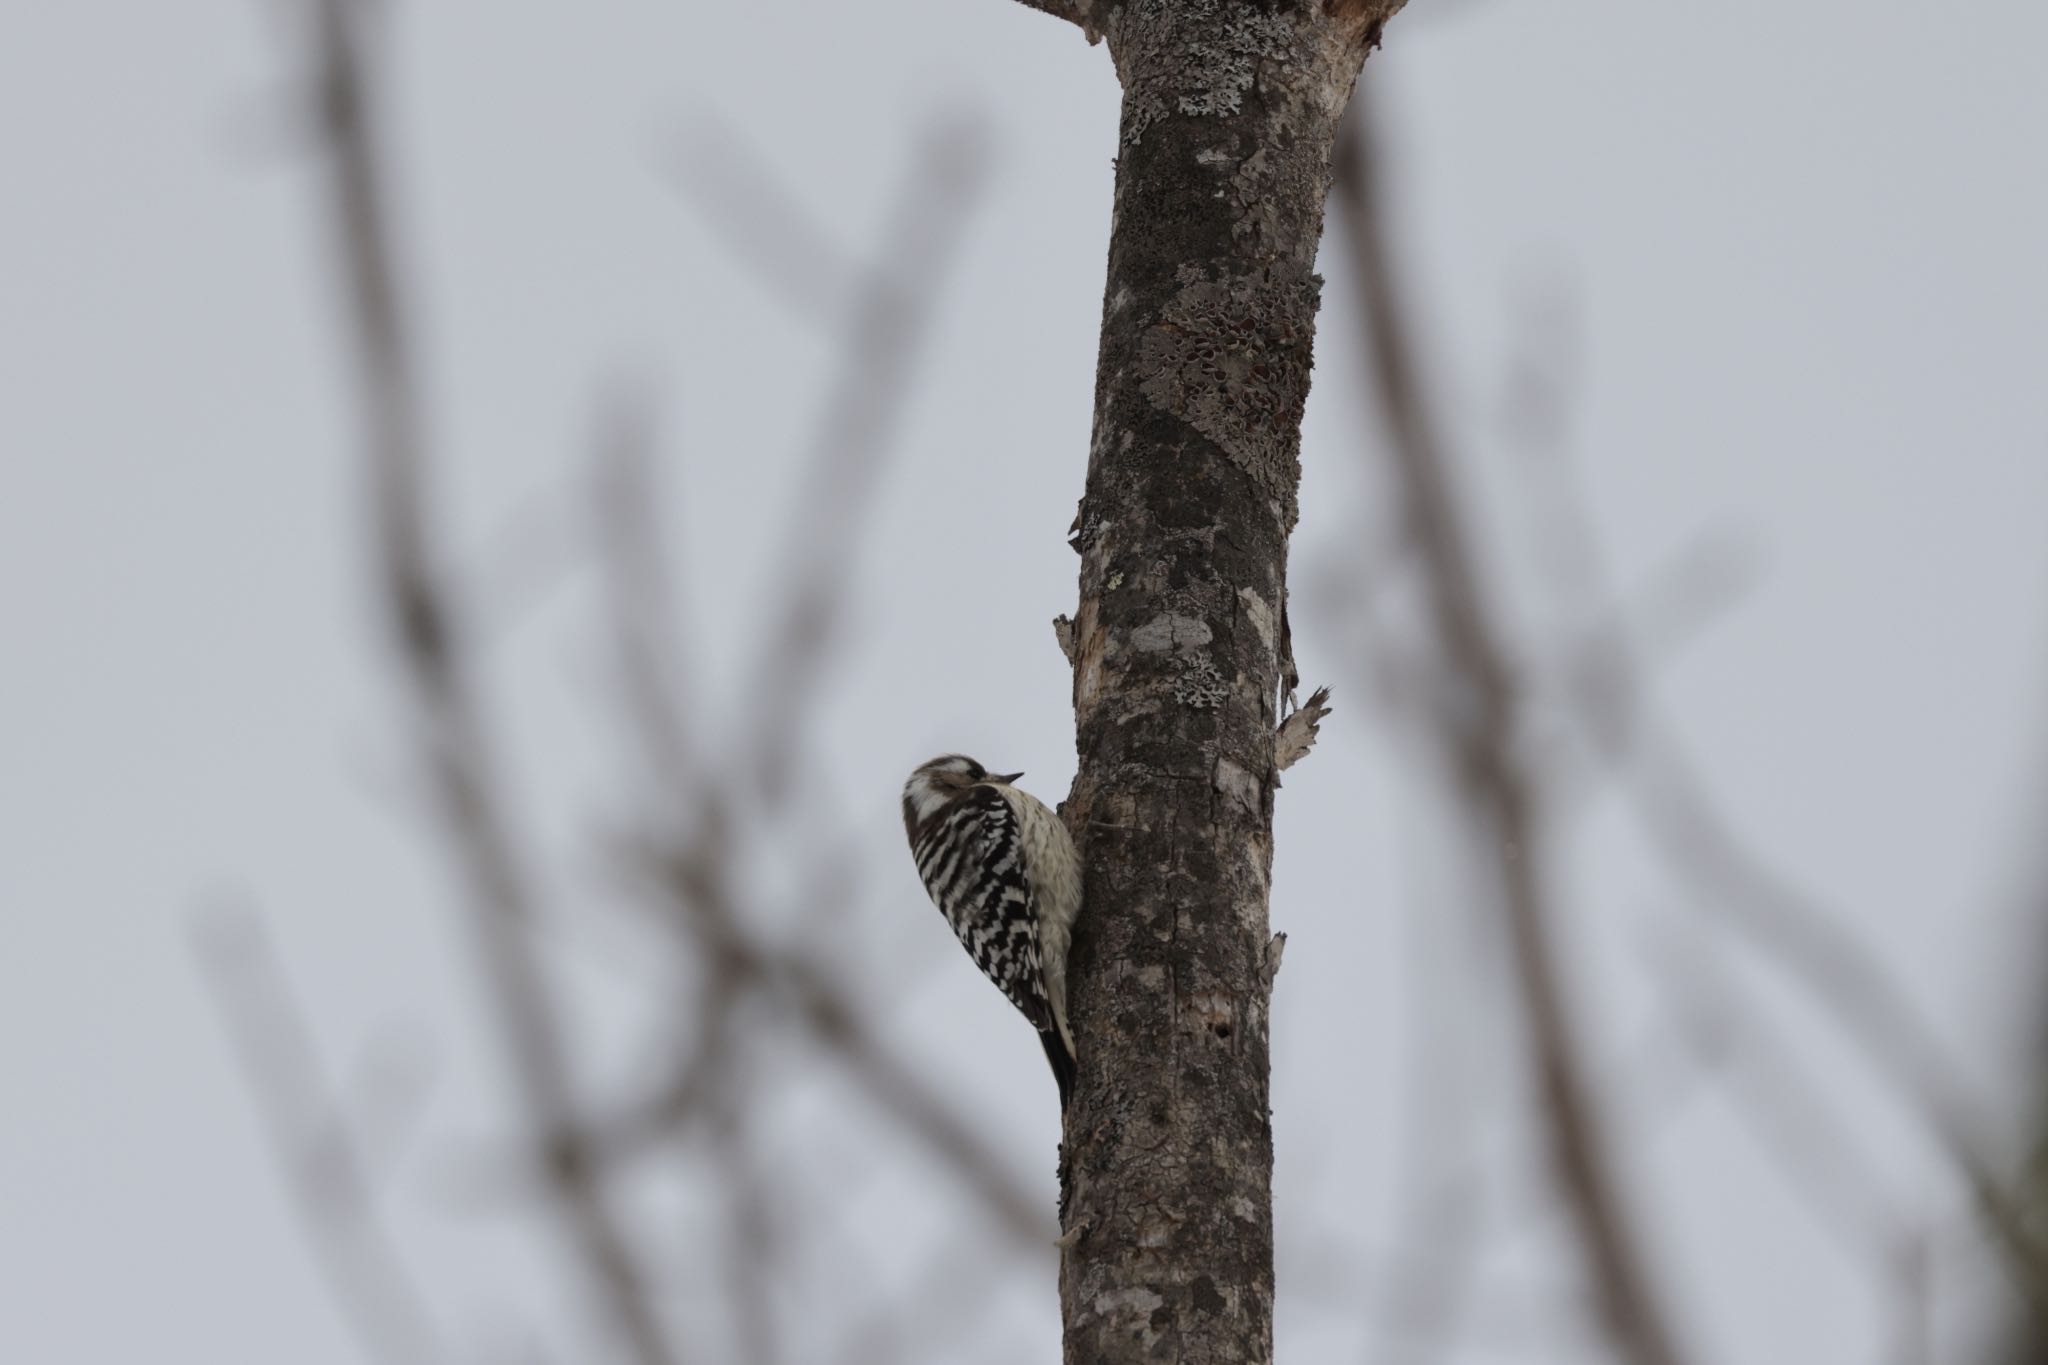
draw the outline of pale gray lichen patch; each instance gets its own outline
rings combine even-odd
[[[1281,56],[1287,52],[1294,22],[1284,15],[1253,12],[1239,5],[1237,0],[1209,0],[1209,9],[1227,3],[1238,11],[1220,41],[1192,45],[1177,106],[1180,112],[1194,117],[1236,113],[1241,109],[1243,93],[1252,85],[1260,59]],[[1198,2],[1185,8],[1198,12],[1205,6]]]
[[[1185,660],[1173,688],[1173,695],[1177,701],[1193,709],[1210,709],[1221,705],[1228,698],[1228,686],[1215,664],[1205,657],[1191,656]]]
[[[1184,420],[1217,445],[1281,510],[1285,526],[1291,531],[1297,516],[1299,429],[1309,385],[1314,325],[1320,285],[1318,277],[1286,279],[1287,272],[1268,268],[1254,275],[1219,282],[1198,278],[1184,284],[1141,341],[1142,393],[1157,407]]]
[[[1152,124],[1172,111],[1192,117],[1225,116],[1239,112],[1263,60],[1285,58],[1295,42],[1299,19],[1283,13],[1266,13],[1242,4],[1242,0],[1138,0],[1113,14],[1111,44],[1129,100],[1122,142],[1135,147]]]

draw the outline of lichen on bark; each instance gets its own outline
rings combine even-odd
[[[1312,275],[1303,280],[1270,270],[1252,276],[1214,282],[1196,275],[1176,293],[1141,343],[1140,363],[1146,375],[1139,388],[1156,406],[1183,419],[1219,446],[1252,479],[1291,530],[1298,517],[1300,423],[1309,388],[1314,322],[1321,280]]]
[[[1126,147],[1137,143],[1151,124],[1171,111],[1193,116],[1237,114],[1263,60],[1286,58],[1296,27],[1285,15],[1266,12],[1234,0],[1136,0],[1111,23],[1111,45],[1131,109],[1123,136]]]

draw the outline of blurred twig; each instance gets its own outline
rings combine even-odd
[[[357,1144],[323,1069],[303,1010],[293,994],[261,922],[252,912],[222,909],[194,924],[193,946],[242,1065],[328,1281],[367,1358],[384,1365],[438,1361],[444,1355],[425,1298],[404,1267],[378,1215]]]
[[[2048,1088],[2048,1019],[2040,1014],[2045,1000],[2037,997],[2027,1022],[2031,1043],[2026,1051],[2029,1092],[2022,1108],[2023,1157],[2010,1217],[2019,1232],[2038,1240],[2048,1236]],[[2048,970],[2048,939],[2042,938],[2041,928],[2048,923],[2048,843],[2035,836],[2022,851],[2021,881],[2016,907],[2020,922],[2030,930],[2024,961],[2037,977]],[[2048,1257],[2037,1257],[2029,1269],[2035,1278],[2026,1316],[2017,1315],[2005,1326],[1995,1359],[2002,1365],[2045,1365],[2048,1355]],[[2032,832],[2048,826],[2048,762],[2037,762],[2023,828]]]
[[[1691,1046],[1710,1052],[1729,1078],[1736,1113],[1780,1172],[1789,1194],[1807,1207],[1823,1230],[1835,1236],[1852,1263],[1861,1263],[1899,1236],[1899,1223],[1881,1196],[1882,1184],[1856,1133],[1835,1117],[1816,1078],[1800,1070],[1789,1047],[1769,1031],[1763,1005],[1744,991],[1707,944],[1671,942],[1657,945],[1657,969],[1665,984],[1664,997],[1685,1020]]]
[[[931,128],[883,227],[879,252],[860,270],[842,261],[831,233],[802,210],[799,199],[759,166],[759,152],[707,123],[677,158],[687,200],[768,286],[823,306],[840,343],[838,368],[820,413],[799,484],[799,502],[776,562],[782,574],[747,688],[746,723],[737,728],[724,759],[731,779],[775,802],[781,798],[810,713],[845,595],[871,498],[915,389],[910,381],[963,239],[967,216],[981,194],[990,152],[987,135],[973,116],[957,113]],[[653,719],[645,689],[640,690],[643,724]]]
[[[1881,1269],[1890,1272],[1880,1275],[1878,1288],[1896,1307],[1896,1365],[1933,1365],[1935,1358],[1933,1323],[1934,1287],[1933,1238],[1922,1230],[1907,1229],[1879,1260]]]
[[[1387,1260],[1384,1286],[1374,1292],[1376,1336],[1390,1348],[1448,1347],[1463,1339],[1469,1313],[1483,1315],[1488,1307],[1477,1280],[1481,1250],[1478,1214],[1483,1205],[1497,1227],[1521,1217],[1532,1226],[1560,1211],[1554,1181],[1514,1182],[1487,1197],[1487,1171],[1498,1155],[1488,1149],[1514,1139],[1517,1131],[1497,1124],[1480,1125],[1473,1149],[1445,1158],[1411,1190],[1406,1226],[1427,1238],[1403,1236],[1395,1242],[1403,1253]],[[1630,1103],[1613,1128],[1633,1145],[1643,1145],[1712,1079],[1728,1058],[1718,1039],[1672,1014],[1627,1046],[1597,1050],[1588,1068],[1601,1092],[1627,1097]]]
[[[1546,836],[1541,788],[1522,763],[1515,686],[1456,496],[1450,485],[1450,455],[1434,421],[1414,348],[1413,329],[1398,295],[1376,153],[1371,90],[1361,88],[1347,147],[1340,149],[1336,188],[1360,296],[1358,313],[1388,438],[1383,444],[1424,569],[1432,622],[1448,670],[1447,695],[1437,710],[1446,761],[1481,825],[1478,837],[1493,853],[1527,1020],[1528,1041],[1560,1184],[1573,1213],[1605,1323],[1617,1348],[1638,1365],[1677,1365],[1683,1358],[1652,1285],[1637,1222],[1629,1213],[1585,1073],[1558,958],[1540,864]]]
[[[744,929],[719,859],[700,851],[653,848],[644,851],[652,885],[670,904],[685,908],[685,926],[709,954],[797,1015],[810,1035],[828,1049],[883,1112],[924,1143],[1006,1229],[1024,1243],[1048,1244],[1048,1210],[1022,1190],[1006,1163],[1000,1160],[971,1125],[906,1063],[882,1046],[866,1023],[863,1012],[840,988],[833,973],[798,950],[768,948]],[[722,828],[721,811],[713,810],[709,829]]]
[[[747,1365],[776,1365],[783,1357],[775,1313],[775,1214],[772,1194],[775,1184],[754,1150],[746,1096],[728,1093],[723,1113],[713,1122],[714,1142],[721,1166],[726,1174],[723,1211],[728,1227],[721,1270],[734,1317],[740,1358]]]
[[[614,655],[630,728],[655,790],[664,792],[702,766],[701,742],[689,720],[693,697],[680,647],[690,637],[670,581],[670,551],[657,510],[663,492],[656,480],[654,425],[648,398],[637,386],[619,385],[610,392],[600,410],[592,508]]]
[[[798,314],[832,329],[843,326],[850,312],[849,300],[861,273],[853,261],[845,258],[840,243],[807,213],[800,199],[762,169],[765,154],[737,129],[709,115],[692,122],[665,150],[660,162],[704,224],[735,259],[752,267],[752,275]]]

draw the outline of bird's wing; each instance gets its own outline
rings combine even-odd
[[[937,818],[914,851],[924,884],[976,964],[1040,1031],[1053,1028],[1051,1008],[1045,994],[1038,932],[1026,873],[1022,824],[1010,801],[993,785],[976,785]]]

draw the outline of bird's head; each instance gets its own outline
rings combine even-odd
[[[913,771],[903,789],[903,809],[906,828],[913,839],[923,822],[974,785],[991,782],[1008,784],[1023,776],[1021,772],[1006,774],[991,774],[977,761],[964,755],[950,754],[929,760]]]

